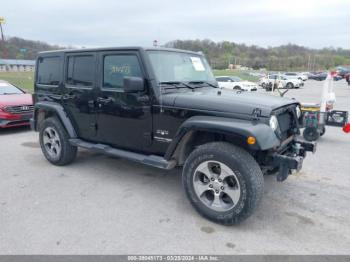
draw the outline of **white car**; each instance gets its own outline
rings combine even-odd
[[[284,73],[285,76],[293,76],[303,81],[305,81],[309,78],[308,77],[306,74],[302,73],[290,72]]]
[[[289,75],[282,75],[284,78],[289,79],[294,79],[298,81],[299,83],[300,88],[302,86],[304,86],[304,80],[302,80],[299,76]]]
[[[249,91],[257,91],[257,89],[258,85],[256,83],[242,80],[241,78],[234,76],[220,76],[216,77],[216,81],[217,81],[220,88],[240,90]]]
[[[260,85],[268,91],[272,90],[272,86],[274,86],[276,88],[286,88],[290,89],[295,88],[299,88],[301,85],[301,83],[299,79],[295,78],[287,78],[286,76],[279,74],[273,74],[269,75],[260,79],[259,81],[259,85]]]

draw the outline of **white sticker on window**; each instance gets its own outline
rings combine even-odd
[[[196,71],[205,71],[204,65],[203,64],[200,58],[198,57],[190,57],[193,66]]]
[[[6,83],[0,83],[0,87],[5,87],[10,86]]]

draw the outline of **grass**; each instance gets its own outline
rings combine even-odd
[[[17,86],[29,92],[33,92],[34,82],[34,72],[0,72],[0,80],[4,80]],[[252,81],[254,82],[258,81],[258,77],[252,76],[249,75],[247,71],[235,70],[213,70],[215,76],[223,75],[226,76],[237,76],[243,79],[244,80]]]
[[[259,78],[258,77],[249,75],[249,73],[248,71],[236,70],[213,70],[214,75],[217,76],[236,76],[241,78],[244,80],[255,82],[259,80]]]
[[[33,92],[34,84],[34,72],[0,72],[0,80],[4,80],[29,92]]]

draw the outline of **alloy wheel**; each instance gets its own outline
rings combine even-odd
[[[193,178],[193,182],[194,190],[198,198],[208,207],[216,211],[222,212],[227,211],[235,207],[240,199],[241,193],[239,182],[234,172],[226,165],[218,161],[205,161],[198,166],[195,171]]]
[[[59,157],[61,153],[62,147],[59,135],[57,131],[52,127],[47,127],[43,132],[43,144],[47,153],[54,159],[60,158]]]

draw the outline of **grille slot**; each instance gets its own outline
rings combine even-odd
[[[20,105],[18,106],[11,106],[5,107],[5,110],[10,113],[13,114],[26,114],[33,113],[34,109],[34,106],[32,105]]]
[[[277,110],[279,111],[277,115],[276,114],[279,123],[280,133],[280,135],[279,133],[281,139],[284,140],[288,138],[293,135],[298,133],[297,123],[297,119],[295,117],[296,114],[292,111],[295,111],[295,106],[291,107],[288,107],[283,110]]]

